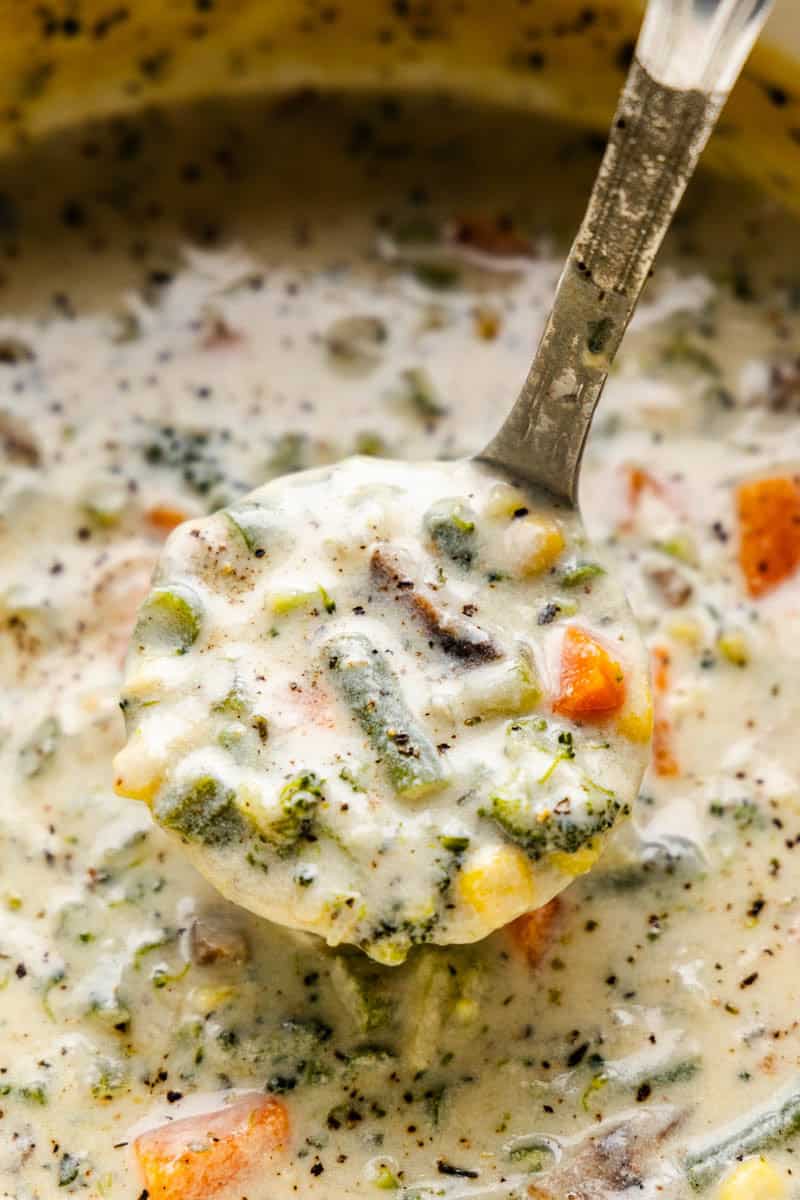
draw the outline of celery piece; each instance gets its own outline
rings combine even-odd
[[[734,1122],[701,1141],[694,1143],[685,1157],[684,1166],[691,1186],[696,1190],[704,1189],[733,1162],[746,1156],[761,1152],[771,1146],[789,1139],[800,1131],[800,1080],[795,1079],[789,1085],[773,1096],[765,1103]]]
[[[434,745],[405,703],[398,680],[377,648],[365,636],[344,634],[330,640],[326,646],[328,664],[341,694],[383,762],[395,791],[406,799],[421,798],[446,785],[447,777]]]
[[[465,568],[471,567],[476,553],[476,515],[465,502],[457,499],[448,499],[436,502],[424,516],[425,527],[438,550],[442,552],[459,565]]]
[[[185,654],[195,642],[200,632],[202,613],[202,604],[196,591],[183,583],[154,587],[140,609],[134,632],[134,639],[142,650],[171,651],[177,655]]]
[[[235,532],[239,535],[248,551],[257,557],[263,558],[276,540],[276,529],[273,514],[263,505],[253,502],[243,502],[223,510],[223,514]]]
[[[187,840],[215,846],[227,845],[243,839],[245,832],[244,820],[235,803],[234,792],[212,776],[205,776],[196,780],[187,787],[177,792],[169,793],[157,801],[154,812],[155,817],[163,826],[178,833]]]

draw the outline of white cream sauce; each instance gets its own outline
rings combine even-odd
[[[259,109],[144,122],[142,158],[120,159],[120,129],[98,130],[18,162],[2,186],[31,200],[19,233],[5,235],[7,317],[2,320],[0,540],[3,807],[0,816],[0,1194],[18,1200],[74,1194],[128,1200],[146,1187],[131,1142],[164,1121],[195,1116],[194,1156],[211,1113],[270,1094],[289,1131],[249,1174],[231,1157],[226,1200],[378,1194],[384,1188],[411,1197],[690,1197],[692,1179],[714,1190],[737,1156],[764,1148],[784,1196],[798,1195],[789,1125],[798,1088],[800,749],[795,730],[799,579],[748,596],[739,562],[738,483],[755,476],[789,477],[799,457],[794,279],[786,272],[797,237],[786,219],[721,190],[738,225],[707,241],[703,223],[685,217],[609,384],[587,458],[583,505],[591,534],[619,571],[656,657],[658,754],[630,823],[591,871],[530,922],[471,946],[418,948],[393,968],[273,925],[221,900],[141,805],[114,796],[112,760],[125,738],[118,706],[124,652],[168,527],[180,514],[198,518],[291,466],[318,466],[366,449],[410,459],[465,455],[483,445],[523,373],[557,275],[560,253],[539,237],[549,199],[533,215],[518,169],[522,147],[539,183],[557,168],[567,193],[585,194],[574,134],[535,143],[527,127],[481,115],[428,107],[407,112],[401,140],[395,108],[364,101],[374,140],[350,139],[365,113],[313,101],[267,116]],[[433,226],[505,207],[533,237],[510,258],[460,252],[396,235],[410,215]],[[380,319],[388,332],[367,363],[344,363],[329,347],[333,323],[356,315]],[[266,143],[285,166],[284,180],[248,172],[214,183],[222,139],[242,162],[257,162]],[[34,186],[46,171],[84,205],[86,225],[53,230],[54,189]],[[172,185],[177,146],[192,146],[202,182]],[[224,223],[217,248],[174,250],[207,234],[213,213]],[[313,172],[289,152],[312,138],[320,153]],[[423,369],[430,394],[421,403],[404,372]],[[376,250],[376,228],[395,248],[391,261]],[[702,1154],[707,1141],[722,1145],[718,1160]]]

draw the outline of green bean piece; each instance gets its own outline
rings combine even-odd
[[[179,655],[185,654],[195,642],[200,632],[202,616],[202,604],[198,595],[191,587],[183,584],[156,587],[152,590],[140,609],[134,632],[134,638],[140,649],[151,649],[157,651],[170,651]]]
[[[579,562],[566,569],[560,577],[560,584],[567,588],[576,588],[591,582],[592,580],[605,574],[605,569],[599,564],[592,562]]]
[[[327,642],[326,651],[329,665],[343,698],[383,762],[395,791],[407,800],[421,798],[445,786],[448,778],[434,746],[404,701],[399,683],[383,656],[366,637],[359,635],[340,635]]]
[[[695,1190],[702,1190],[712,1182],[735,1160],[751,1154],[758,1153],[779,1142],[787,1140],[800,1131],[800,1080],[795,1080],[767,1103],[719,1131],[689,1151],[684,1161],[684,1166],[691,1185]]]
[[[156,819],[164,826],[178,833],[188,841],[197,842],[209,846],[222,846],[241,841],[246,833],[244,820],[236,805],[233,791],[212,776],[205,776],[196,780],[184,789],[167,795],[157,801],[154,812]]]
[[[425,527],[438,550],[466,569],[471,567],[476,554],[476,521],[474,513],[467,504],[457,499],[448,499],[437,502],[429,509],[424,518]]]

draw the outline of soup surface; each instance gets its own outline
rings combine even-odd
[[[124,651],[165,537],[177,523],[238,502],[252,488],[280,474],[356,455],[416,459],[465,456],[484,445],[524,374],[598,150],[581,135],[443,103],[367,99],[355,104],[304,96],[280,105],[209,109],[99,127],[42,147],[3,169],[0,211],[4,312],[0,333],[0,554],[3,804],[0,822],[0,1194],[18,1200],[62,1196],[248,1200],[348,1196],[562,1198],[800,1195],[790,1135],[800,1115],[800,889],[794,859],[800,845],[796,692],[800,637],[800,484],[797,232],[780,212],[706,179],[688,202],[606,391],[587,455],[583,507],[590,533],[625,584],[653,653],[655,756],[633,815],[592,870],[545,908],[472,946],[414,948],[400,967],[272,925],[222,900],[141,804],[115,796],[112,759],[125,740],[119,704]]]

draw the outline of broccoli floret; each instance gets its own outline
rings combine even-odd
[[[212,776],[206,776],[197,780],[180,792],[169,794],[158,801],[155,810],[155,816],[163,826],[173,830],[189,841],[199,842],[205,845],[220,846],[243,840],[246,832],[244,819],[236,805],[234,792]]]

